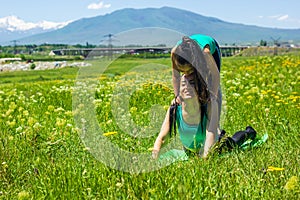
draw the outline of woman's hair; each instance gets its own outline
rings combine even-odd
[[[195,83],[195,88],[200,104],[206,104],[209,100],[209,91],[207,85],[202,76],[200,72],[206,69],[207,68],[205,59],[202,51],[196,41],[186,36],[185,35],[182,39],[182,43],[178,45],[173,53],[172,59],[180,65],[183,65],[190,64],[194,70],[193,77],[193,79]],[[175,70],[180,71],[177,65],[175,65],[174,68]]]

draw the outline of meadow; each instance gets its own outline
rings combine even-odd
[[[192,157],[187,161],[181,161],[153,170],[140,169],[131,171],[135,164],[133,159],[127,166],[109,166],[103,162],[103,158],[108,160],[116,155],[118,151],[108,152],[98,148],[90,149],[89,142],[97,146],[104,137],[106,142],[114,144],[117,148],[135,155],[141,154],[148,155],[150,161],[151,148],[156,138],[165,113],[173,97],[171,83],[171,64],[168,58],[153,59],[129,58],[120,58],[109,64],[108,68],[101,71],[101,75],[88,73],[92,85],[86,85],[77,77],[90,69],[68,68],[43,71],[6,72],[0,73],[0,199],[224,199],[300,199],[299,169],[300,157],[299,113],[300,109],[300,55],[292,55],[223,58],[221,71],[223,98],[222,128],[231,134],[250,125],[256,129],[259,136],[267,133],[269,137],[266,143],[256,148],[240,150],[218,157],[212,157],[206,160]],[[95,132],[92,139],[85,140],[84,129],[90,129],[90,115],[80,114],[81,111],[93,113],[101,131]],[[81,94],[89,93],[89,88],[92,96],[81,99]],[[105,155],[97,157],[97,150]],[[267,167],[278,167],[273,170]],[[170,142],[176,138],[170,138]]]

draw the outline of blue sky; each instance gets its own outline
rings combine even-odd
[[[124,8],[142,8],[153,7],[158,8],[164,6],[173,7],[191,11],[206,16],[215,17],[228,22],[239,23],[250,25],[256,25],[265,27],[288,28],[300,28],[300,14],[299,10],[300,6],[300,0],[215,0],[211,1],[203,0],[0,0],[0,18],[12,15],[17,16],[27,22],[38,22],[43,20],[57,22],[62,22],[106,14]]]

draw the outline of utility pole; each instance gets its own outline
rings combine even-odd
[[[20,42],[16,40],[12,40],[14,41],[10,41],[13,42],[14,46],[14,53],[16,56],[17,52],[17,48],[16,50],[17,44],[17,42]]]
[[[277,55],[278,53],[278,49],[276,48],[280,46],[279,39],[282,37],[278,37],[277,39],[274,39],[272,36],[271,39],[273,40],[274,46],[274,50],[273,55]]]
[[[108,37],[108,46],[111,50],[112,46],[112,40],[113,34],[107,34],[109,35],[105,35],[104,37]]]
[[[108,34],[103,36],[104,37],[108,37],[107,42],[108,40],[109,56],[110,60],[112,60],[113,52],[113,48],[112,50],[113,47],[112,42],[113,40],[115,41],[118,41],[113,39],[113,38],[111,38],[115,36],[112,34]],[[103,41],[102,39],[101,41]]]

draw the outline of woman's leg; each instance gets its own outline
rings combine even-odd
[[[256,131],[250,126],[248,126],[247,125],[246,130],[236,132],[232,137],[232,138],[237,145],[239,146],[243,144],[243,143],[249,139],[255,139],[256,135]]]
[[[256,136],[256,132],[251,126],[247,126],[246,129],[246,130],[236,132],[232,137],[229,137],[224,134],[226,133],[223,129],[220,135],[219,142],[216,144],[218,144],[215,149],[215,151],[219,154],[230,151],[235,148],[238,147],[240,147],[243,143],[249,139],[254,140]]]

